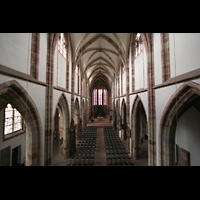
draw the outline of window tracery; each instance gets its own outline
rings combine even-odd
[[[19,131],[23,129],[23,120],[21,115],[18,110],[11,105],[12,104],[7,104],[6,108],[5,109],[4,126],[4,135],[7,135],[17,131]]]
[[[136,59],[143,50],[143,41],[140,33],[137,33],[136,37],[135,38],[135,57]]]
[[[93,104],[94,105],[107,105],[107,90],[105,89],[94,89]]]
[[[64,33],[61,33],[59,37],[58,44],[58,50],[65,59],[66,59],[66,48],[65,47],[66,43],[64,35]]]

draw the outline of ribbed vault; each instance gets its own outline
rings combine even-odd
[[[81,66],[82,77],[86,77],[88,80],[89,89],[90,91],[95,88],[96,85],[102,84],[109,90],[111,90],[115,75],[118,75],[119,73],[121,62],[125,66],[127,66],[128,60],[128,50],[130,45],[131,33],[74,33],[70,33],[70,35],[73,51],[73,70],[77,64],[78,65]]]

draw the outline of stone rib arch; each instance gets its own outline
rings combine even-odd
[[[93,60],[89,63],[87,64],[89,65],[85,66],[85,68],[83,70],[83,75],[87,70],[88,69],[89,69],[91,65],[98,61],[98,60],[102,60],[103,61],[107,64],[108,64],[109,67],[115,71],[116,70],[116,66],[114,66],[106,59],[102,57],[99,57]]]
[[[131,154],[134,159],[138,159],[139,155],[138,157],[138,152],[140,152],[141,148],[138,141],[139,140],[138,138],[137,127],[138,111],[139,107],[142,106],[144,110],[146,118],[147,119],[146,111],[143,103],[139,95],[136,95],[135,99],[134,99],[131,115],[131,136],[132,140],[131,145]],[[141,117],[140,115],[139,117]]]
[[[116,68],[115,64],[113,60],[106,52],[102,51],[102,52],[108,59],[102,57],[106,63],[105,59],[106,60],[107,60],[108,63],[109,61],[109,60],[113,63],[110,65],[114,66],[115,70]],[[95,54],[99,53],[99,51],[97,50],[93,52],[90,56],[86,62],[83,67],[83,69],[86,69],[87,66],[89,61],[90,61]]]
[[[116,49],[119,54],[119,56],[125,66],[126,62],[127,64],[126,59],[126,55],[124,55],[122,50],[121,50],[120,46],[117,45],[112,39],[107,36],[103,34],[98,34],[85,44],[82,46],[83,47],[79,49],[75,56],[74,62],[75,66],[77,64],[79,60],[82,55],[82,52],[97,40],[100,38],[102,38],[108,42]]]
[[[200,85],[196,83],[192,82],[186,82],[178,88],[176,92],[172,95],[165,108],[164,109],[160,122],[159,132],[158,139],[158,165],[175,165],[175,132],[177,123],[176,118],[178,118],[189,108],[193,105],[195,105],[200,99]]]
[[[37,108],[34,102],[30,96],[27,92],[16,80],[12,80],[12,81],[5,82],[1,84],[0,85],[0,99],[2,99],[7,102],[10,103],[20,112],[24,119],[26,123],[26,154],[25,165],[28,166],[33,165],[31,166],[43,165],[42,160],[42,128],[40,116]]]
[[[64,124],[63,125],[64,129],[63,136],[63,143],[60,151],[64,158],[65,159],[69,157],[70,143],[70,131],[69,133],[70,123],[69,108],[67,100],[64,93],[63,92],[60,96],[60,98],[58,100],[56,108],[58,107],[61,112],[61,113],[63,120]],[[53,112],[55,113],[57,112]],[[55,114],[54,115],[55,118]]]

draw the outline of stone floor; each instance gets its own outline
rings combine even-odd
[[[96,146],[95,150],[94,165],[95,166],[107,166],[106,152],[105,149],[104,133],[104,129],[102,128],[97,128]]]
[[[92,122],[94,123],[90,122],[86,125],[89,126],[97,126],[97,130],[96,145],[95,151],[94,166],[107,166],[106,153],[105,148],[104,135],[104,131],[103,126],[111,126],[111,125],[108,119],[103,118],[102,121],[97,120],[99,119],[93,119],[96,121]],[[70,158],[68,159],[63,159],[61,155],[59,153],[59,146],[54,143],[54,148],[53,155],[52,166],[65,166],[70,163]],[[148,142],[149,141],[145,140],[142,146],[142,154],[140,158],[140,159],[132,161],[134,162],[134,166],[148,166]]]

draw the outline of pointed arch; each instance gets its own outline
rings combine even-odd
[[[20,112],[24,119],[26,123],[27,132],[26,133],[26,157],[25,162],[26,166],[35,165],[35,166],[39,165],[43,165],[42,160],[42,128],[40,116],[36,106],[34,102],[30,96],[27,92],[16,80],[12,80],[12,81],[5,82],[1,84],[0,85],[0,99],[11,104]]]
[[[64,94],[65,93],[62,93],[57,103],[56,109],[58,108],[59,111],[62,118],[63,124],[62,123],[63,133],[62,132],[63,140],[63,144],[62,144],[60,152],[61,154],[65,159],[69,157],[70,143],[70,131],[69,133],[70,123],[69,108],[67,100]],[[55,111],[54,113],[56,113]]]
[[[74,122],[75,124],[79,124],[80,112],[80,110],[79,101],[77,97],[74,104]]]
[[[121,104],[121,118],[122,122],[121,120],[122,125],[121,123],[122,127],[122,139],[125,140],[127,139],[126,130],[127,117],[126,112],[126,103],[124,97]]]
[[[158,164],[161,165],[175,165],[175,132],[177,124],[177,120],[176,119],[181,117],[182,114],[193,105],[194,105],[200,101],[200,85],[196,83],[192,82],[185,82],[184,84],[180,86],[177,90],[171,97],[164,109],[160,122],[160,125],[158,139]]]
[[[140,128],[138,131],[139,122],[142,118],[147,121],[147,117],[144,105],[139,95],[136,95],[135,99],[134,100],[131,115],[131,136],[132,140],[131,149],[131,155],[132,155],[134,159],[138,159],[141,153],[140,133]],[[144,126],[144,132],[147,131],[147,127]],[[141,109],[143,109],[143,117],[141,114]]]

